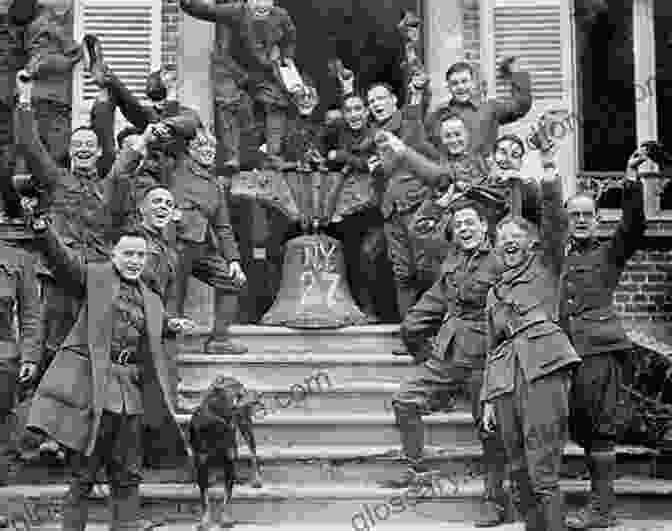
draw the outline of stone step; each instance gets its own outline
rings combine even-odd
[[[402,347],[398,325],[375,325],[351,327],[329,330],[302,330],[279,327],[240,325],[235,325],[230,328],[230,332],[234,339],[244,344],[251,353],[260,354],[341,354],[357,356],[368,353],[389,353]],[[181,342],[181,353],[203,353],[203,344],[210,330],[197,329],[193,334],[184,337]]]
[[[295,522],[272,524],[265,522],[239,522],[235,526],[236,531],[267,531],[270,527],[275,531],[315,531],[315,523],[302,524]],[[437,529],[447,531],[477,531],[482,530],[469,522],[439,522],[418,517],[413,523],[413,531],[433,531]],[[628,519],[623,521],[614,531],[663,531],[672,529],[670,522],[663,520],[634,520]],[[320,522],[320,531],[351,531],[359,529],[365,531],[375,528],[369,525],[370,519],[367,519],[367,525],[355,526],[351,523],[338,523]],[[169,522],[162,525],[160,531],[194,531],[194,523],[187,521]],[[391,514],[389,519],[384,522],[385,530],[392,531],[408,531],[408,522],[391,520],[395,517]],[[48,522],[31,528],[41,531],[60,531],[60,522]],[[497,527],[497,531],[524,531],[524,523],[503,524]],[[108,527],[102,523],[92,523],[87,525],[86,531],[107,531]]]
[[[353,482],[365,478],[370,482],[383,482],[399,478],[406,469],[406,462],[401,458],[398,444],[379,447],[366,447],[350,445],[334,446],[302,446],[286,447],[258,446],[257,454],[262,464],[264,480],[273,483],[316,483],[326,481]],[[444,476],[470,476],[479,471],[482,452],[480,444],[447,447],[426,447],[426,462]],[[659,473],[672,480],[672,460],[646,448],[622,446],[618,448],[618,476],[656,477]],[[65,481],[67,474],[66,467],[40,464],[19,465],[12,480],[13,484],[46,484]],[[568,444],[565,450],[563,477],[585,479],[587,472],[583,450],[574,444]],[[184,467],[145,469],[144,479],[150,483],[183,483],[192,481]],[[249,450],[241,442],[240,449],[239,473],[243,483],[249,476]]]
[[[255,434],[258,445],[263,445],[287,447],[301,445],[350,445],[354,442],[362,446],[381,446],[398,443],[399,437],[393,414],[378,413],[362,414],[300,414],[287,410],[259,418],[255,422]],[[425,419],[425,444],[448,446],[473,444],[477,441],[471,414],[463,411],[457,411],[448,413],[432,415]],[[182,414],[177,417],[183,425],[187,425],[190,415]]]
[[[333,382],[330,376],[322,379],[322,385],[316,379],[293,384],[292,388],[257,383],[252,389],[261,394],[261,400],[267,411],[272,411],[288,409],[296,412],[311,413],[319,412],[326,413],[393,413],[392,398],[399,388],[399,382],[385,381],[360,381],[341,383]],[[207,386],[182,384],[179,388],[181,399],[182,412],[189,412],[199,405],[207,389]],[[456,409],[468,411],[470,407],[467,399],[459,398],[456,405]]]
[[[260,490],[241,485],[235,489],[232,510],[234,518],[239,521],[273,526],[291,522],[333,523],[367,531],[382,522],[413,523],[420,519],[432,523],[473,521],[477,517],[483,492],[483,481],[477,480],[442,479],[435,486],[418,496],[403,490],[384,488],[368,483],[347,483],[327,482],[315,484],[266,484]],[[672,481],[651,480],[636,478],[621,478],[614,483],[617,496],[616,513],[621,518],[643,520],[672,520],[672,507],[669,502],[672,491]],[[192,521],[200,513],[197,488],[191,485],[179,484],[145,484],[141,488],[143,499],[143,517],[157,522]],[[0,499],[13,498],[23,500],[37,512],[41,504],[43,512],[56,513],[66,490],[66,485],[30,486],[15,486],[0,488]],[[562,480],[561,485],[568,506],[573,507],[585,503],[589,485],[588,481],[574,480]],[[105,496],[107,486],[94,491],[90,516],[92,521],[102,521],[109,518]],[[222,488],[216,487],[212,492],[217,496],[223,495]]]
[[[233,356],[198,354],[182,354],[178,356],[179,372],[183,385],[193,389],[205,389],[219,376],[225,375],[237,378],[245,385],[253,389],[263,386],[283,388],[291,392],[292,386],[319,385],[321,381],[324,390],[329,384],[339,386],[352,385],[363,382],[399,383],[409,376],[413,367],[411,359],[407,356],[397,356],[390,354],[372,353],[355,356],[339,354],[249,354]]]

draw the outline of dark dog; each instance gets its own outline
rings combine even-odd
[[[234,522],[230,510],[233,488],[236,478],[236,461],[238,457],[237,432],[241,433],[251,453],[252,478],[250,483],[256,488],[261,487],[262,481],[256,453],[256,442],[253,432],[253,423],[252,418],[255,408],[259,403],[257,395],[248,391],[238,380],[230,377],[218,377],[210,386],[202,402],[192,415],[189,428],[189,435],[194,454],[196,481],[199,488],[202,513],[199,529],[203,531],[215,529],[221,526],[231,527]],[[213,472],[214,467],[222,468],[225,491],[225,496],[221,504],[210,498],[208,490],[218,478]]]

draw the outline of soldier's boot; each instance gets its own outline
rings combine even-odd
[[[501,445],[494,437],[483,440],[485,475],[485,490],[480,517],[473,523],[477,527],[493,527],[513,520],[509,497],[504,488],[504,482],[507,472],[507,465],[506,458],[502,453]]]
[[[205,351],[209,354],[236,355],[244,354],[248,351],[247,347],[238,343],[234,342],[230,339],[230,326],[236,318],[238,313],[238,301],[239,295],[222,290],[215,290],[215,320],[212,333],[205,345]]]
[[[591,491],[589,504],[574,514],[568,515],[566,519],[567,528],[574,529],[606,528],[618,525],[618,521],[613,514],[613,510],[615,503],[615,494],[613,484],[615,478],[616,452],[590,453],[588,464],[591,480]]]
[[[521,470],[513,470],[510,475],[512,485],[512,500],[520,518],[525,522],[525,531],[544,531],[543,515],[540,507],[536,502],[535,494],[526,468]]]
[[[140,531],[144,526],[139,518],[140,508],[140,494],[138,485],[126,485],[122,486],[116,485],[111,485],[111,517],[110,531]]]
[[[287,123],[287,110],[276,106],[268,105],[266,109],[265,123],[266,135],[267,155],[279,157],[282,155],[283,141],[286,135]]]
[[[219,169],[227,176],[232,175],[238,172],[240,168],[241,125],[239,116],[234,109],[224,108],[218,109],[218,134],[219,138],[218,149]]]
[[[97,85],[102,88],[105,85],[107,70],[104,60],[102,45],[98,37],[92,34],[85,34],[82,41],[83,59],[83,66],[86,71],[90,73]]]
[[[564,514],[563,505],[563,493],[557,488],[551,495],[541,497],[541,510],[543,526],[544,531],[566,531],[567,527],[566,527],[563,515]]]
[[[396,424],[400,432],[401,450],[408,464],[408,468],[399,479],[384,482],[384,486],[392,488],[405,488],[423,482],[423,475],[430,471],[423,461],[425,430],[419,407],[415,404],[410,404],[395,402],[393,404],[395,414]]]
[[[71,484],[68,492],[64,500],[62,512],[62,531],[85,531],[88,515],[89,496],[92,490],[93,485],[74,480]]]

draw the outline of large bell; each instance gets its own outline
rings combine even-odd
[[[262,324],[269,325],[311,329],[334,328],[367,324],[367,317],[357,306],[351,294],[346,276],[342,245],[338,240],[325,235],[303,235],[287,242],[286,247],[281,287],[274,303],[262,319]]]

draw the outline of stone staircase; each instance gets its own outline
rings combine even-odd
[[[343,525],[343,529],[367,529],[383,521],[417,524],[470,521],[476,516],[483,487],[478,471],[481,452],[466,402],[458,403],[457,410],[428,417],[426,439],[431,461],[442,473],[441,483],[430,496],[411,500],[404,492],[380,487],[377,482],[397,478],[405,468],[399,453],[399,438],[391,408],[391,396],[412,368],[410,358],[390,354],[400,343],[396,326],[374,326],[315,332],[302,332],[279,328],[238,326],[232,332],[251,349],[244,356],[211,356],[202,354],[202,335],[185,339],[180,360],[183,402],[179,420],[188,421],[190,408],[196,405],[210,382],[218,375],[227,374],[240,379],[246,386],[263,393],[267,411],[257,417],[255,428],[265,483],[259,490],[244,484],[236,487],[233,511],[237,521],[279,525],[297,521]],[[670,467],[657,452],[637,447],[620,447],[619,451],[618,512],[625,518],[644,520],[672,520],[672,480],[662,479]],[[198,511],[198,493],[184,469],[175,468],[147,469],[142,490],[146,517],[156,521],[193,521]],[[57,504],[66,487],[62,468],[24,467],[18,471],[15,484],[0,490],[14,495],[53,500]],[[566,448],[563,485],[569,505],[581,504],[588,489],[581,449],[571,444]],[[93,515],[96,520],[107,517],[101,491]],[[242,472],[245,476],[247,449],[242,445]]]

